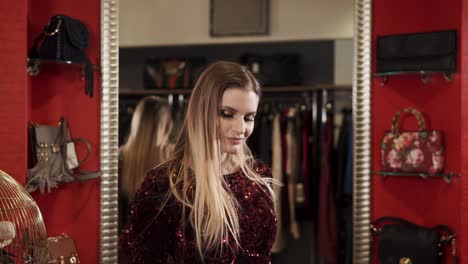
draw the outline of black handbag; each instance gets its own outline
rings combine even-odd
[[[457,48],[457,32],[454,30],[448,30],[446,31],[426,32],[418,33],[381,36],[377,37],[377,73],[408,71],[435,71],[456,72]]]
[[[376,253],[380,264],[438,264],[445,263],[445,251],[450,244],[454,264],[458,264],[458,257],[456,253],[456,241],[455,236],[451,229],[444,225],[440,225],[430,228],[420,226],[403,219],[394,217],[382,217],[375,221],[371,226],[371,230],[374,236],[374,241],[373,246],[376,247]]]
[[[94,84],[93,67],[84,50],[89,47],[89,32],[85,25],[80,21],[64,15],[55,15],[50,20],[41,33],[36,38],[30,51],[29,57],[33,59],[41,59],[85,64],[86,77],[85,92],[89,97],[93,97],[94,93],[93,84]]]

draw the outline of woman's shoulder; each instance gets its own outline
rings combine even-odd
[[[270,167],[265,163],[261,160],[258,159],[254,160],[252,164],[252,168],[260,175],[264,177],[269,177],[271,178],[272,176]]]
[[[155,197],[166,194],[170,188],[169,177],[170,172],[167,166],[162,165],[151,169],[147,172],[144,180],[136,196],[136,200]]]

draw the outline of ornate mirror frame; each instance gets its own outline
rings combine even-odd
[[[100,263],[118,263],[117,248],[118,250],[118,102],[119,96],[118,79],[119,67],[118,63],[119,59],[118,46],[118,0],[101,0],[101,85],[102,89],[101,102],[100,149],[100,163],[102,174],[100,192]]]
[[[353,102],[353,139],[354,145],[353,149],[354,159],[353,200],[353,263],[358,264],[366,264],[370,263],[371,247],[370,240],[371,236],[369,227],[371,214],[371,180],[370,176],[371,160],[371,44],[372,0],[355,0],[354,14],[354,43]]]
[[[100,164],[102,173],[100,195],[100,263],[117,263],[118,235],[117,225],[118,215],[118,94],[119,57],[118,48],[118,0],[101,0],[101,66],[102,82],[100,148]],[[354,59],[353,96],[354,148],[353,218],[353,264],[370,263],[370,232],[369,228],[371,195],[370,190],[371,181],[370,177],[371,155],[371,86],[370,82],[371,62],[371,0],[355,0]]]

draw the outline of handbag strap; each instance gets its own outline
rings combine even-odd
[[[41,32],[35,39],[33,43],[33,45],[30,50],[29,55],[30,58],[39,58],[38,46],[40,41],[44,38],[45,35],[44,32]]]
[[[69,142],[73,142],[77,141],[82,142],[86,145],[87,149],[87,154],[84,159],[82,159],[79,163],[80,166],[89,156],[91,152],[91,146],[87,140],[81,138],[71,139],[70,136],[68,128],[67,122],[63,116],[60,120],[60,124],[62,131],[62,135],[64,138],[64,142],[68,143]],[[73,172],[66,164],[65,168],[69,174],[73,176],[76,180],[80,181],[84,181],[92,179],[98,178],[102,175],[100,171],[81,171],[77,173]],[[66,152],[66,143],[63,147],[62,145],[63,152],[62,150],[62,155],[64,155],[64,161],[66,161]]]
[[[38,46],[40,41],[46,36],[52,36],[56,34],[61,30],[62,24],[62,20],[61,16],[53,16],[49,22],[35,39],[33,43],[33,46],[31,47],[29,57],[32,58],[39,58]],[[57,21],[55,26],[54,22]]]
[[[377,226],[378,226],[385,222],[390,222],[395,223],[412,226],[416,227],[420,227],[419,226],[407,220],[401,218],[388,216],[386,216],[379,218],[372,223],[373,227],[377,228]]]
[[[417,110],[413,108],[404,108],[397,112],[393,118],[392,123],[392,127],[391,129],[393,134],[397,136],[399,135],[398,121],[401,114],[404,113],[409,113],[415,116],[417,120],[419,129],[417,130],[422,133],[426,131],[426,126],[424,118],[422,114]]]
[[[450,243],[451,247],[451,254],[453,258],[453,263],[458,264],[458,257],[456,249],[456,237],[453,231],[448,226],[439,224],[431,229],[436,230],[445,234],[441,238],[442,243],[446,244]],[[401,218],[388,216],[384,216],[374,221],[371,225],[371,231],[374,235],[378,233],[378,226],[379,226],[386,222],[399,224],[416,227],[421,227],[407,220]],[[372,245],[371,247],[371,253],[372,251]]]

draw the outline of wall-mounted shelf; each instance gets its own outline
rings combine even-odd
[[[373,171],[370,173],[381,175],[385,177],[390,176],[416,177],[420,177],[425,179],[434,178],[438,178],[442,177],[447,183],[451,182],[452,177],[459,176],[459,174],[451,172],[445,173],[437,173],[433,174],[429,173],[419,173],[401,172],[381,171]]]
[[[51,60],[35,58],[28,58],[27,61],[27,72],[32,76],[39,74],[41,66],[41,65],[45,65],[49,64],[54,65],[73,65],[80,66],[81,68],[82,76],[84,76],[85,68],[86,64],[84,63],[75,62],[62,60]],[[95,69],[99,69],[99,65],[93,65],[94,70]]]
[[[342,85],[326,84],[321,85],[294,86],[268,87],[262,87],[262,93],[278,93],[301,92],[306,92],[322,90],[345,90],[352,91],[352,85]],[[192,90],[190,89],[120,89],[119,94],[122,96],[133,96],[156,95],[162,95],[185,94],[190,94]]]
[[[374,77],[381,77],[381,84],[382,86],[386,84],[388,82],[388,78],[391,76],[400,75],[420,75],[421,81],[424,83],[428,83],[429,79],[428,77],[429,75],[433,75],[442,74],[445,80],[448,82],[452,81],[454,72],[438,71],[426,71],[423,70],[419,71],[411,71],[391,72],[386,72],[378,73],[374,74]]]

